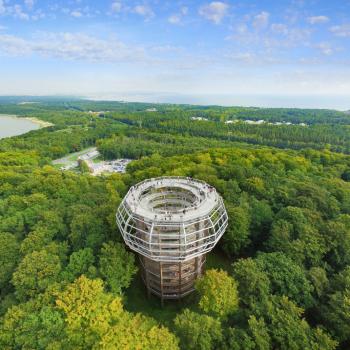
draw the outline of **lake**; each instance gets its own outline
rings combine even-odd
[[[9,115],[0,115],[0,139],[2,138],[19,135],[23,134],[32,130],[40,129],[40,125],[32,121],[22,118],[17,118],[13,116]]]

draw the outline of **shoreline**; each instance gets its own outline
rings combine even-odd
[[[55,125],[49,122],[45,121],[44,121],[35,117],[25,117],[22,119],[25,119],[31,121],[36,124],[40,126],[40,128],[43,128],[52,126]]]
[[[0,117],[6,117],[16,119],[22,119],[30,121],[35,124],[38,125],[39,125],[40,129],[43,128],[49,127],[55,125],[51,123],[37,118],[35,117],[23,117],[16,115],[4,114],[0,114]]]

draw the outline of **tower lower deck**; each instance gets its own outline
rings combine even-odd
[[[168,299],[179,299],[186,296],[194,290],[194,284],[197,278],[204,273],[205,255],[199,256],[184,262],[167,262],[155,261],[140,255],[140,262],[142,270],[142,277],[149,294],[151,293],[159,297],[163,300]]]

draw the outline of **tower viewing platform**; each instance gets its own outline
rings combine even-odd
[[[213,187],[202,181],[184,177],[161,177],[146,180],[130,188],[118,209],[116,217],[118,226],[125,242],[130,248],[139,254],[143,278],[149,293],[153,293],[164,299],[175,299],[180,298],[188,294],[193,290],[195,279],[203,273],[205,254],[212,250],[225,231],[228,221],[227,215],[222,198]]]

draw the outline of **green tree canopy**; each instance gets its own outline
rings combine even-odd
[[[268,275],[261,269],[259,267],[255,260],[251,258],[241,259],[233,264],[233,276],[238,283],[238,289],[241,303],[246,307],[253,309],[260,303],[264,301],[269,297],[270,293],[270,281]]]
[[[230,277],[226,271],[213,269],[206,271],[205,275],[197,280],[195,286],[200,296],[199,305],[200,309],[206,313],[210,314],[219,318],[224,318],[230,314],[235,312],[238,308],[239,296],[238,298],[237,282],[231,277]]]
[[[331,328],[332,332],[340,342],[350,341],[350,267],[348,267],[336,275],[330,284],[331,286],[331,292],[328,296],[328,300],[326,304],[323,309],[323,314],[326,324]]]
[[[188,309],[185,309],[182,313],[177,315],[174,321],[175,330],[181,341],[181,348],[191,350],[211,350],[217,348],[222,340],[222,331],[220,322],[216,319],[210,316],[199,314]]]
[[[277,253],[261,253],[255,260],[259,269],[267,274],[270,281],[271,292],[281,296],[285,295],[300,305],[305,306],[311,306],[313,302],[312,294],[313,288],[310,282],[309,282],[303,269],[291,259],[282,253],[275,252]]]
[[[72,253],[69,258],[69,262],[64,272],[64,277],[72,282],[76,278],[83,274],[93,276],[97,274],[96,268],[94,266],[95,257],[91,248],[85,248]]]
[[[122,302],[120,297],[116,297],[109,293],[104,292],[103,287],[103,283],[100,279],[91,280],[82,275],[73,283],[68,286],[63,292],[58,295],[56,302],[58,309],[64,313],[65,317],[66,331],[68,339],[63,341],[68,343],[70,349],[80,348],[103,349],[146,349],[148,350],[155,349],[178,350],[178,344],[176,337],[163,327],[159,327],[154,320],[140,315],[134,315],[128,312],[123,309]]]
[[[107,284],[113,293],[121,293],[123,288],[127,288],[130,284],[132,278],[137,271],[137,267],[135,265],[135,259],[133,254],[126,251],[123,244],[119,243],[108,242],[103,244],[100,254],[99,261],[99,269],[101,274],[106,280]]]
[[[226,205],[226,207],[229,219],[228,227],[223,238],[223,246],[225,251],[231,255],[236,255],[245,247],[249,244],[249,233],[250,217],[248,208],[238,207],[234,207],[230,205]]]
[[[16,295],[20,300],[24,300],[29,297],[34,297],[39,293],[44,292],[46,288],[59,279],[59,275],[61,271],[61,264],[60,257],[45,250],[35,251],[25,256],[18,266],[16,270],[13,274],[12,282],[16,290]]]
[[[7,289],[7,284],[11,278],[13,272],[16,266],[19,259],[19,246],[18,242],[16,238],[13,234],[8,233],[0,232],[0,289]]]

